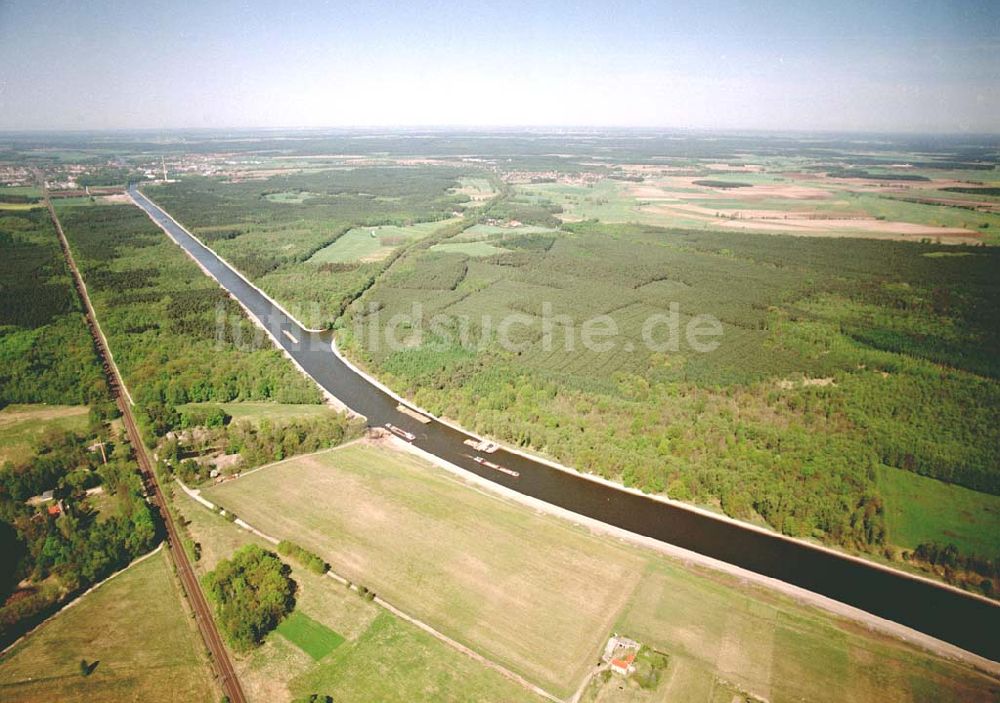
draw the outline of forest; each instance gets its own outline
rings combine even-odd
[[[417,254],[404,258],[351,309],[341,332],[343,346],[392,386],[430,410],[482,432],[631,486],[718,509],[731,516],[860,551],[920,561],[927,551],[896,550],[886,529],[877,469],[888,465],[995,495],[1000,494],[1000,430],[994,421],[1000,404],[1000,368],[995,350],[1000,347],[1000,256],[992,248],[968,248],[966,256],[933,256],[940,246],[869,240],[825,240],[763,235],[733,235],[586,222],[564,225],[549,247],[512,247],[509,252],[478,258],[452,253]],[[519,313],[538,319],[543,302],[577,323],[598,313],[610,314],[635,351],[545,350],[535,326],[526,349],[512,354],[497,347],[435,346],[436,339],[405,350],[366,349],[352,329],[409,310],[413,300],[423,304],[427,317],[438,313],[475,320]],[[723,322],[724,340],[717,351],[703,355],[685,347],[664,354],[644,349],[639,333],[642,320],[678,302],[684,315],[710,313]],[[995,580],[1000,554],[965,554],[986,579]]]
[[[162,404],[178,405],[190,402],[246,400],[271,400],[288,403],[320,403],[319,390],[270,344],[245,316],[242,310],[137,208],[116,205],[70,208],[60,217],[116,360],[134,400],[140,407]]]
[[[58,245],[55,230],[46,210],[18,211],[17,215],[0,215],[0,407],[12,403],[89,404],[107,399],[107,389],[69,274]]]

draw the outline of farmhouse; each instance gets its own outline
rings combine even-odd
[[[632,639],[615,634],[609,639],[601,659],[609,665],[610,670],[623,676],[627,676],[635,671],[635,659],[641,647],[640,643]]]
[[[634,663],[635,657],[635,653],[631,653],[621,658],[615,658],[611,660],[610,667],[612,671],[621,675],[626,676],[634,671],[635,667]]]

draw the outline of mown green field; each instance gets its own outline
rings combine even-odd
[[[305,191],[287,191],[289,192],[269,193],[265,198],[271,202],[295,204],[300,204],[312,197],[316,197],[318,194]]]
[[[398,247],[411,241],[425,237],[442,227],[458,221],[452,219],[440,221],[420,223],[406,226],[363,227],[351,229],[333,243],[317,252],[308,260],[314,264],[366,261],[375,261],[386,257]]]
[[[93,196],[72,196],[74,197],[56,198],[52,198],[53,205],[59,210],[76,207],[107,206],[112,204]]]
[[[0,466],[8,461],[16,464],[27,459],[32,455],[35,444],[42,435],[52,429],[82,433],[88,426],[88,406],[52,406],[41,404],[13,404],[0,409]]]
[[[430,248],[430,251],[434,251],[444,253],[464,254],[473,257],[480,257],[493,255],[503,253],[507,250],[501,248],[484,241],[456,241],[437,244]]]
[[[428,634],[382,611],[359,639],[337,649],[324,663],[296,677],[291,684],[292,691],[322,692],[346,703],[368,703],[372,701],[416,701],[465,703],[469,701],[491,701],[510,703],[544,700],[539,697],[433,638]]]
[[[457,237],[456,240],[477,239],[488,239],[494,237],[500,238],[525,234],[552,233],[556,231],[552,228],[532,225],[524,225],[514,228],[480,223],[470,227]]]
[[[317,660],[280,633],[270,635],[260,648],[235,660],[240,679],[251,700],[287,700],[316,693],[333,696],[335,701],[452,701],[462,703],[470,700],[516,702],[540,701],[537,697],[418,629],[398,619],[332,579],[311,573],[291,560],[292,578],[297,582],[296,612],[345,639],[330,653]],[[273,550],[273,546],[202,507],[178,491],[174,503],[185,519],[190,536],[201,546],[201,557],[195,568],[203,574],[242,545],[253,542]]]
[[[910,696],[932,700],[989,700],[1000,692],[999,682],[794,602],[770,591],[740,584],[732,578],[677,563],[644,550],[627,546],[470,487],[458,478],[411,456],[362,444],[278,465],[207,491],[207,496],[271,535],[293,538],[331,563],[332,568],[485,655],[514,669],[559,696],[574,691],[611,631],[625,632],[670,655],[672,670],[663,700],[709,700],[730,682],[769,700],[882,701],[884,682],[901,701]],[[312,497],[317,495],[335,496],[336,509]]]
[[[910,550],[925,542],[952,543],[965,553],[984,554],[1000,554],[1000,497],[975,491],[891,467],[882,466],[879,472],[879,486],[886,500],[887,510],[886,520],[890,541]]]
[[[0,196],[6,195],[19,196],[24,196],[34,198],[42,198],[42,189],[36,186],[0,186]]]
[[[82,702],[133,701],[163,702],[188,701],[209,702],[219,698],[196,626],[186,610],[165,549],[108,582],[50,620],[0,660],[0,698],[9,703],[70,700]],[[87,677],[80,674],[79,663],[83,658],[94,668]]]
[[[284,619],[276,629],[279,634],[317,661],[322,659],[333,651],[345,641],[343,637],[326,626],[314,620],[297,609]]]

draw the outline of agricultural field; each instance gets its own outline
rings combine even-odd
[[[162,550],[104,584],[50,620],[0,659],[0,697],[10,703],[61,700],[104,702],[109,700],[176,701],[216,701],[219,697],[198,632],[186,609],[166,551]],[[91,670],[87,676],[81,674],[80,661],[85,659]]]
[[[485,241],[455,241],[437,244],[431,247],[429,251],[435,252],[457,254],[472,257],[483,257],[506,253],[507,250],[493,245]]]
[[[1000,682],[795,602],[783,596],[610,539],[470,486],[460,479],[417,458],[378,446],[356,444],[270,467],[205,492],[206,496],[270,535],[294,539],[329,562],[333,570],[375,591],[388,601],[557,695],[567,696],[577,689],[612,631],[627,633],[669,657],[655,700],[715,700],[721,691],[742,691],[769,700],[885,700],[886,684],[901,701],[913,696],[942,700],[991,700],[1000,690]],[[383,629],[380,614],[360,641],[334,649],[332,660],[360,650]],[[313,499],[314,495],[336,495],[337,510]],[[228,524],[202,507],[202,518]],[[317,675],[301,679],[312,682],[340,680]]]
[[[41,188],[34,186],[11,186],[0,186],[0,201],[35,200],[41,199],[43,194]]]
[[[552,228],[529,225],[521,225],[516,227],[484,224],[480,223],[470,227],[455,238],[457,241],[474,240],[502,239],[506,237],[513,237],[523,234],[529,234],[552,233],[558,231]]]
[[[813,610],[806,609],[762,589],[744,589],[665,563],[651,564],[615,627],[671,657],[663,679],[661,700],[707,700],[732,701],[736,692],[748,693],[761,700],[778,701],[907,701],[917,699],[941,701],[986,701],[997,694],[998,681],[979,673],[958,670],[947,660],[934,658]]]
[[[727,173],[724,180],[672,175],[644,178],[641,183],[602,179],[583,184],[573,183],[531,184],[518,187],[519,196],[533,202],[551,203],[563,209],[559,216],[565,221],[596,219],[610,223],[632,222],[667,227],[795,233],[803,236],[867,237],[920,241],[926,239],[943,243],[974,243],[995,238],[993,232],[1000,224],[1000,205],[989,198],[971,199],[941,190],[960,182],[950,178],[938,178],[933,181],[893,181],[891,187],[876,179],[856,180],[830,177],[821,173],[763,174]]]
[[[538,701],[541,699],[370,602],[330,578],[314,574],[291,560],[292,578],[297,582],[296,606],[291,616],[253,653],[235,656],[238,673],[251,701],[288,701],[313,694],[330,695],[337,701],[406,700],[436,700],[462,702],[470,700]],[[202,574],[212,569],[218,561],[245,544],[256,543],[271,550],[273,546],[194,502],[178,490],[173,502],[187,523],[187,532],[200,547],[200,558],[195,567]]]
[[[260,471],[252,476],[205,490],[206,497],[232,511],[268,534],[291,538],[328,561],[346,578],[373,588],[380,596],[529,678],[566,696],[573,690],[565,687],[582,677],[599,645],[594,633],[606,631],[641,569],[641,561],[610,544],[589,544],[571,530],[539,531],[540,522],[527,514],[499,512],[490,499],[454,484],[445,475],[424,475],[422,463],[387,450],[356,445]],[[338,512],[287,510],[305,497],[289,484],[291,476],[305,493],[340,496]],[[389,479],[399,492],[384,493],[377,486]],[[522,546],[529,538],[533,546],[528,556]],[[574,577],[568,566],[573,564],[581,575]],[[282,493],[262,501],[267,492]],[[559,590],[546,586],[560,581]],[[450,500],[441,501],[445,490]]]
[[[468,205],[470,207],[478,207],[496,196],[497,190],[489,178],[464,177],[458,179],[459,186],[454,189],[456,193],[466,196],[470,199]]]

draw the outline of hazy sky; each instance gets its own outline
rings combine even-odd
[[[534,125],[654,126],[687,128],[1000,132],[1000,1],[936,2],[929,1],[715,2],[489,2],[232,2],[214,1],[61,2],[0,0],[0,129],[40,129],[438,125],[497,126]]]

